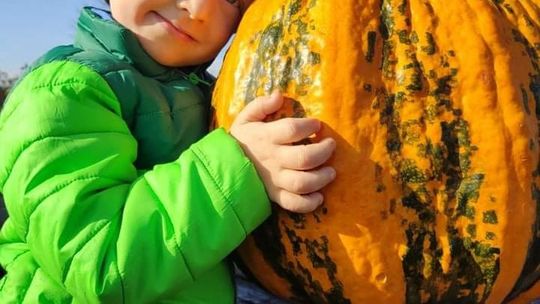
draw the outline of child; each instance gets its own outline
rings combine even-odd
[[[0,263],[8,272],[0,283],[0,303],[97,303],[233,303],[234,291],[227,255],[258,225],[270,214],[270,200],[291,211],[310,212],[323,201],[319,190],[334,178],[334,168],[321,166],[330,157],[335,145],[332,139],[304,146],[289,145],[318,131],[321,123],[312,119],[287,119],[265,123],[264,117],[280,108],[283,99],[279,93],[253,100],[240,114],[228,133],[218,129],[208,134],[210,83],[212,79],[204,71],[234,30],[249,1],[220,0],[110,0],[111,18],[105,18],[95,10],[86,7],[81,13],[74,44],[55,48],[39,59],[12,91],[0,115],[0,189],[4,196],[9,216],[0,233]]]

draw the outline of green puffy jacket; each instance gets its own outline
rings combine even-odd
[[[0,115],[0,190],[4,195],[9,217],[0,232],[0,263],[8,272],[0,282],[0,303],[232,303],[235,298],[230,266],[223,260],[247,235],[270,214],[270,205],[263,186],[252,164],[232,137],[221,129],[208,134],[209,89],[199,81],[205,76],[197,69],[168,69],[151,60],[141,48],[133,35],[113,21],[103,19],[86,8],[79,19],[75,45],[53,49],[20,81],[9,97]]]

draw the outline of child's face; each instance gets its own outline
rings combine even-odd
[[[176,67],[196,65],[213,60],[235,29],[240,18],[240,14],[251,1],[241,0],[110,0],[112,14],[115,20],[136,34],[141,44],[150,56],[163,65]]]

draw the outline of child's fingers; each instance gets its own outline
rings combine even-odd
[[[321,127],[320,121],[312,118],[284,118],[269,123],[267,124],[268,128],[268,136],[275,144],[290,144],[299,141],[308,137],[319,131]]]
[[[274,91],[270,96],[259,97],[250,102],[246,106],[238,115],[235,122],[237,123],[256,122],[263,121],[266,117],[266,116],[275,112],[280,109],[283,103],[283,98],[282,94],[278,91]]]
[[[305,171],[290,170],[286,169],[280,171],[279,175],[275,182],[277,186],[289,192],[299,194],[306,194],[318,191],[334,180],[336,173],[332,167],[324,167],[315,170]]]
[[[276,201],[282,208],[292,212],[301,213],[307,213],[313,211],[322,204],[323,200],[323,195],[318,192],[302,195],[292,193],[284,190],[280,190]]]
[[[280,167],[295,170],[309,170],[320,166],[328,160],[334,152],[336,145],[335,141],[331,138],[324,138],[321,142],[305,145],[287,145],[279,146],[277,151],[276,160],[280,162]]]

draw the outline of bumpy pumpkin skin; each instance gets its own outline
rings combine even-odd
[[[540,276],[540,203],[538,121],[540,114],[540,71],[538,57],[540,46],[540,15],[539,0],[471,0],[457,1],[413,0],[339,0],[259,0],[247,11],[220,73],[214,96],[217,126],[228,128],[240,110],[255,97],[279,88],[290,98],[286,107],[278,116],[307,116],[319,118],[326,125],[319,136],[331,136],[337,140],[337,149],[330,163],[339,172],[336,181],[324,190],[326,204],[313,213],[305,215],[291,214],[275,208],[274,213],[238,250],[243,261],[258,280],[271,291],[286,298],[313,303],[498,303],[514,298],[534,284]]]

